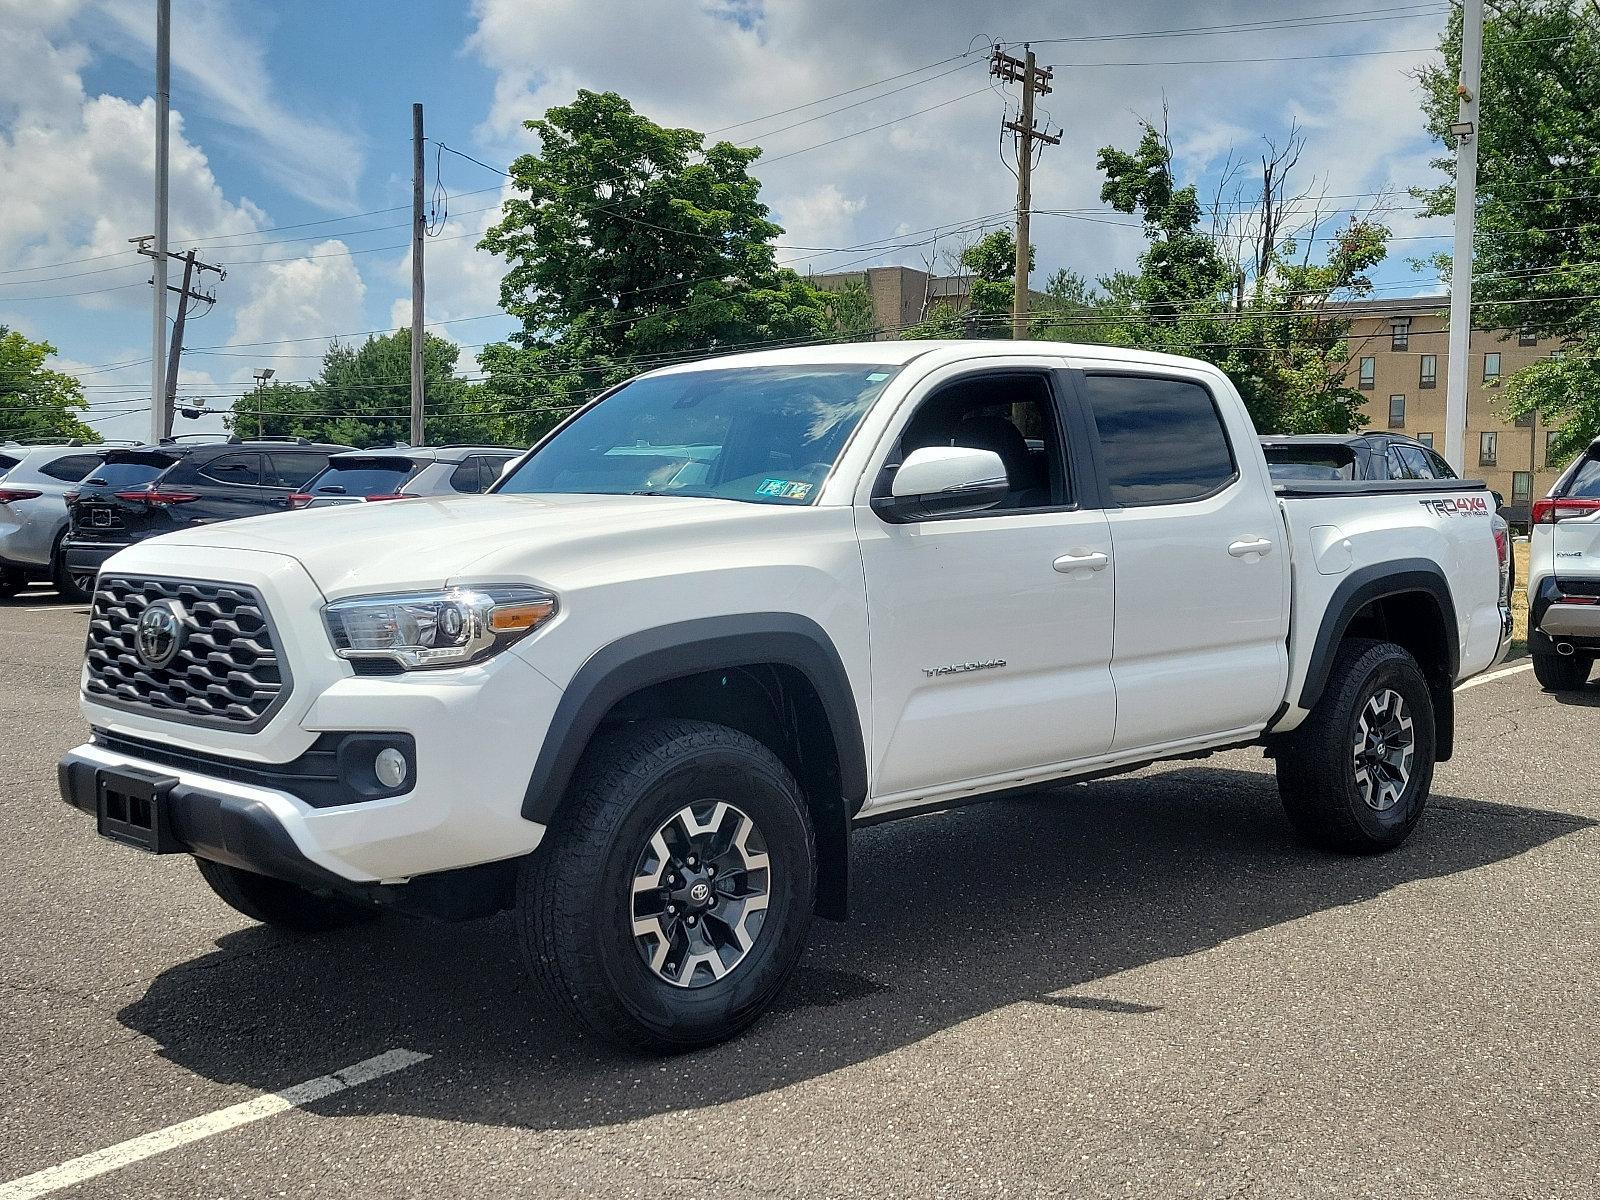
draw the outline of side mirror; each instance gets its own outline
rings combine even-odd
[[[898,523],[929,516],[982,510],[1001,500],[1008,492],[1010,487],[1006,469],[1000,457],[992,451],[972,448],[935,446],[918,449],[909,454],[895,472],[889,496],[873,499],[873,509],[886,520]]]

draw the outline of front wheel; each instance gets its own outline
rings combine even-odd
[[[1301,726],[1285,737],[1276,750],[1276,770],[1281,799],[1290,822],[1302,837],[1320,848],[1349,853],[1375,853],[1396,847],[1406,839],[1422,815],[1429,793],[1435,760],[1435,729],[1433,705],[1426,681],[1413,656],[1396,644],[1365,639],[1349,639],[1338,650],[1323,693]]]
[[[58,594],[63,599],[75,603],[87,601],[93,593],[96,576],[92,573],[74,573],[68,569],[62,544],[58,540],[51,561],[51,580]]]
[[[639,722],[600,739],[589,751],[547,839],[522,867],[516,913],[525,965],[551,1001],[599,1035],[628,1046],[683,1050],[724,1040],[752,1024],[778,995],[798,962],[808,934],[815,888],[814,837],[804,797],[786,767],[767,747],[741,732],[707,722],[671,719]]]
[[[1534,649],[1531,654],[1535,677],[1544,690],[1554,692],[1579,690],[1585,686],[1594,661],[1587,654],[1579,653],[1563,656],[1554,652]]]

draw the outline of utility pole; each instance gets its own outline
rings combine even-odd
[[[410,356],[410,444],[421,447],[424,443],[424,245],[426,226],[423,203],[424,183],[424,143],[423,104],[414,102],[412,109],[413,147],[412,296]]]
[[[215,293],[201,293],[193,288],[192,281],[195,270],[215,272],[221,280],[227,275],[220,267],[198,261],[195,250],[191,249],[183,256],[185,262],[181,288],[173,289],[179,293],[179,307],[173,330],[166,374],[164,400],[161,416],[160,437],[171,436],[178,378],[188,306],[191,300],[215,303]]]
[[[1036,67],[1034,52],[1025,45],[1025,58],[1020,60],[995,47],[991,56],[991,74],[1005,82],[1022,82],[1021,118],[1003,122],[1003,129],[1013,132],[1016,147],[1018,190],[1017,195],[1012,336],[1020,341],[1027,332],[1030,263],[1031,169],[1035,143],[1058,145],[1062,135],[1039,130],[1035,125],[1034,110],[1035,95],[1049,94],[1053,69]]]
[[[165,357],[168,233],[168,184],[170,89],[170,0],[157,0],[156,57],[156,131],[154,167],[154,249],[148,252],[154,260],[151,363],[152,373],[150,413],[151,442],[165,436]]]
[[[1460,74],[1458,88],[1458,119],[1449,129],[1457,140],[1454,239],[1452,265],[1445,422],[1445,457],[1458,474],[1465,474],[1465,436],[1467,421],[1468,360],[1472,319],[1472,277],[1480,119],[1479,104],[1483,25],[1483,0],[1464,0]]]

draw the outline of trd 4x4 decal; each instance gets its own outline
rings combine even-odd
[[[1421,499],[1419,503],[1433,511],[1436,516],[1452,516],[1456,515],[1479,516],[1487,516],[1490,512],[1488,501],[1484,496],[1456,497]]]

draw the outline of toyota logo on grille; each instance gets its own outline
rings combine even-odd
[[[180,603],[170,598],[153,602],[141,613],[135,628],[135,648],[140,661],[152,669],[166,668],[174,661],[183,647],[187,631],[187,615]]]

